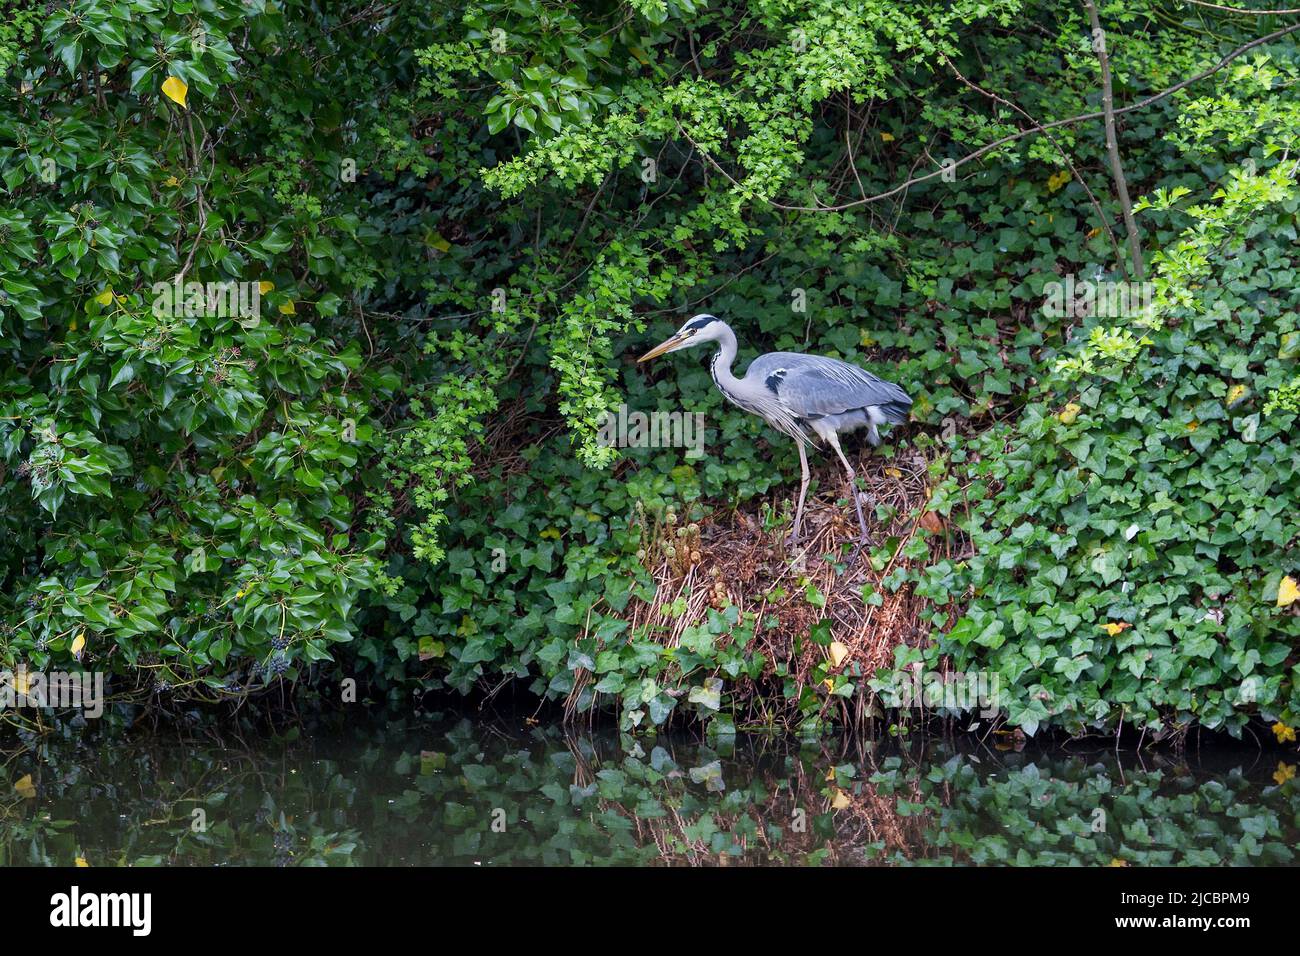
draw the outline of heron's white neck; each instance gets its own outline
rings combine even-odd
[[[725,393],[736,394],[740,388],[740,380],[736,378],[732,372],[732,367],[738,352],[737,340],[731,328],[724,323],[720,323],[722,327],[717,339],[720,347],[711,360],[711,371],[715,382]]]

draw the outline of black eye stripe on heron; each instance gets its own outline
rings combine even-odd
[[[737,353],[736,337],[728,324],[709,314],[700,314],[687,321],[674,336],[647,352],[639,361],[709,341],[720,343],[709,367],[715,382],[726,399],[767,421],[772,427],[796,440],[800,457],[802,478],[791,541],[798,542],[809,475],[806,446],[819,439],[834,448],[846,470],[861,530],[860,545],[870,540],[855,484],[856,473],[841,449],[839,435],[865,426],[868,430],[868,439],[874,447],[880,443],[878,426],[886,422],[907,422],[912,400],[901,388],[849,363],[830,358],[800,353],[767,353],[755,359],[740,379],[730,371]]]

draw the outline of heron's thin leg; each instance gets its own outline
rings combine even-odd
[[[856,485],[856,472],[842,451],[837,434],[831,432],[828,439],[847,471],[849,488],[851,496],[855,506],[860,526],[860,544],[869,544],[869,535],[863,512],[859,495]]]
[[[805,498],[810,479],[810,472],[804,442],[797,442],[801,466],[801,487],[798,499],[794,523],[790,538],[791,543],[797,543],[800,537],[801,521]]]

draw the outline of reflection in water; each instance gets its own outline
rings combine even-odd
[[[1184,758],[1095,752],[1007,753],[932,743],[908,748],[813,746],[753,737],[709,741],[566,735],[556,729],[513,732],[464,720],[349,725],[324,723],[274,739],[91,738],[69,733],[47,737],[5,760],[0,805],[0,864],[71,864],[80,857],[93,866],[161,863],[286,865],[753,864],[1280,864],[1294,861],[1300,829],[1300,784],[1289,765],[1251,749],[1193,752]]]

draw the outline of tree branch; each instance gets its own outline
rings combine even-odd
[[[995,102],[1006,106],[1018,113],[1044,135],[1055,149],[1085,192],[1099,219],[1101,228],[1106,232],[1115,255],[1117,264],[1123,267],[1124,258],[1109,220],[1094,193],[1073,162],[1065,149],[1056,138],[1025,110],[1016,104],[993,92],[984,89],[966,78],[947,56],[942,56],[943,60],[963,84]]]
[[[935,171],[909,179],[879,194],[836,205],[804,206],[785,204],[769,199],[762,200],[774,209],[794,212],[838,212],[886,199],[905,191],[913,185],[939,177],[945,172],[980,158],[1001,147],[1047,130],[1068,126],[1105,117],[1103,112],[1091,112],[1045,123],[1038,127],[1020,131],[998,139]],[[1114,110],[1114,115],[1118,116],[1146,108],[1219,71],[1236,59],[1255,48],[1300,30],[1300,23],[1256,39],[1234,50],[1213,66],[1166,89],[1127,106]],[[708,165],[737,187],[743,186],[694,141],[678,122],[677,129],[699,152]]]
[[[1094,50],[1097,54],[1100,66],[1102,87],[1102,101],[1107,152],[1118,199],[1120,203],[1127,233],[1134,278],[1139,282],[1144,279],[1144,267],[1140,236],[1138,232],[1119,147],[1115,119],[1112,78],[1107,47],[1106,33],[1101,26],[1094,0],[1082,0],[1091,24]]]

